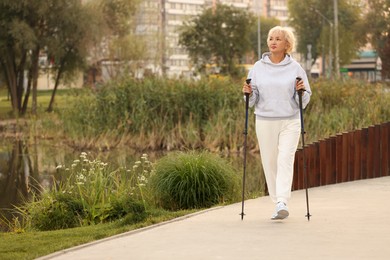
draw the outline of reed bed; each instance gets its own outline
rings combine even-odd
[[[97,91],[84,91],[73,96],[66,109],[60,111],[60,123],[57,129],[76,143],[84,142],[98,146],[105,142],[107,146],[125,145],[138,150],[159,150],[204,149],[220,152],[225,151],[229,153],[240,152],[242,148],[245,111],[241,87],[242,83],[229,80],[220,80],[184,81],[152,78],[140,81],[129,78],[107,84]],[[305,128],[307,133],[307,143],[339,133],[388,121],[390,117],[390,94],[389,87],[383,84],[373,84],[354,81],[341,80],[339,81],[312,81],[311,85],[313,92],[312,99],[305,112]],[[249,150],[257,151],[257,141],[254,132],[254,116],[251,108],[250,113],[248,142]]]

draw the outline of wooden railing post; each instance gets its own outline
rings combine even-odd
[[[354,139],[356,131],[352,132],[347,133],[348,145],[348,181],[352,181],[355,180],[355,139]]]
[[[308,179],[309,187],[315,187],[320,186],[319,162],[319,144],[320,143],[316,142],[309,146],[308,147],[307,151],[308,157]]]
[[[366,176],[367,180],[369,178],[373,178],[374,176],[374,141],[375,143],[374,136],[374,128],[371,126],[367,128],[367,146],[366,144],[367,158]]]
[[[326,149],[326,162],[325,181],[325,185],[332,184],[331,178],[332,174],[332,157],[331,144],[331,140],[332,139],[328,138],[325,143]]]
[[[326,160],[327,156],[326,151],[326,140],[320,140],[319,142],[319,146],[320,172],[320,185],[326,185],[326,164],[327,163]]]
[[[380,147],[380,125],[375,125],[373,131],[373,174],[373,178],[380,177],[380,160],[381,156]]]
[[[368,175],[368,161],[367,163],[368,155],[368,128],[364,128],[362,129],[361,144],[361,179],[366,179]]]
[[[381,139],[380,145],[381,163],[380,172],[381,172],[380,176],[389,176],[390,174],[390,122],[387,123],[380,126],[380,141]]]
[[[295,154],[294,165],[294,172],[292,186],[292,190],[298,190],[299,188],[299,180],[301,172],[300,168],[301,160],[301,149],[298,149]]]
[[[347,182],[348,180],[348,137],[347,133],[343,133],[341,136],[341,155],[342,153],[340,160],[342,165],[341,168],[341,172],[340,174],[341,176],[339,180],[341,181],[339,182]]]
[[[358,130],[353,133],[354,150],[354,160],[353,158],[354,168],[353,176],[352,180],[360,180],[362,177],[362,154],[361,150],[362,142],[362,130]]]
[[[337,134],[336,137],[336,145],[335,149],[336,153],[336,158],[335,162],[336,168],[336,183],[338,183],[342,182],[342,170],[343,156],[342,151],[343,153],[342,146],[342,140],[343,135],[341,134]]]

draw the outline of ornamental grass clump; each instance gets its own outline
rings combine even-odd
[[[74,160],[70,167],[60,165],[56,168],[64,180],[58,180],[57,184],[52,190],[46,190],[41,194],[34,194],[32,199],[17,209],[18,213],[22,216],[22,220],[18,224],[23,224],[23,229],[44,230],[52,230],[83,226],[117,220],[121,219],[124,224],[133,224],[144,220],[147,216],[146,208],[148,195],[148,179],[152,169],[151,165],[146,154],[142,156],[140,161],[135,162],[131,169],[121,168],[115,170],[111,170],[108,164],[96,159],[90,160],[86,153],[81,153],[78,159]]]
[[[205,151],[201,152],[190,152],[186,153],[182,152],[171,153],[156,162],[154,175],[151,178],[151,188],[154,192],[158,202],[163,208],[171,210],[202,208],[206,208],[220,203],[237,201],[239,196],[239,178],[234,168],[226,161],[217,155]]]

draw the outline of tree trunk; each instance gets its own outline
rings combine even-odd
[[[23,116],[26,113],[28,105],[29,95],[30,97],[31,88],[32,78],[33,78],[31,69],[30,68],[28,75],[28,81],[23,103],[21,113]]]
[[[16,69],[16,73],[15,71],[17,78],[16,77],[17,87],[17,94],[18,102],[17,100],[18,106],[18,110],[20,114],[23,114],[22,107],[22,100],[24,91],[24,87],[25,73],[24,75],[26,61],[27,55],[27,51],[24,51],[20,62],[18,67]]]
[[[37,110],[37,88],[39,72],[39,56],[40,48],[39,46],[33,51],[32,58],[32,113],[35,114],[36,114]]]
[[[17,101],[18,101],[17,95],[17,91],[16,76],[15,68],[12,57],[9,56],[12,55],[8,52],[9,53],[3,53],[2,66],[4,70],[5,80],[6,78],[7,85],[11,99],[12,109],[14,115],[15,117],[18,113],[18,105]]]
[[[63,58],[60,64],[57,75],[54,87],[51,98],[49,105],[46,111],[48,112],[52,112],[53,110],[53,108],[55,97],[56,92],[62,75],[65,62],[65,58]]]

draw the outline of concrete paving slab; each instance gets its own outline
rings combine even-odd
[[[170,222],[108,238],[52,254],[38,259],[53,259],[57,260],[70,259],[125,259],[148,260],[152,259],[165,260],[185,259],[190,260],[208,259],[212,260],[217,259],[232,260],[243,259],[390,259],[390,176],[372,179],[357,181],[319,187],[309,189],[310,212],[312,216],[309,222],[305,216],[306,212],[305,190],[294,191],[289,204],[290,216],[285,221],[270,221],[274,206],[269,197],[265,197],[245,201],[245,218],[241,221],[241,203],[234,204],[209,210]]]

